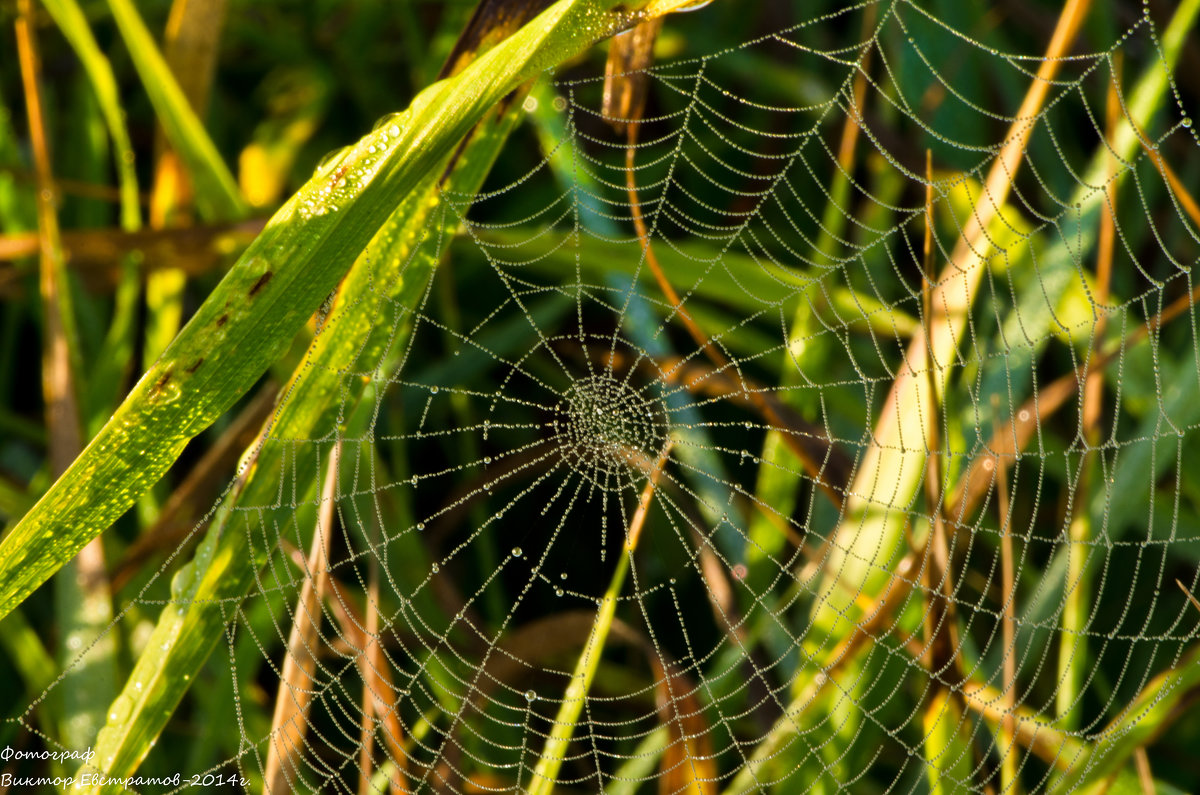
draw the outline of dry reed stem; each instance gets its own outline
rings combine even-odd
[[[1147,752],[1144,747],[1140,747],[1134,752],[1134,756],[1139,782],[1143,795],[1155,795],[1157,790],[1152,773]]]
[[[940,400],[930,402],[928,421],[925,431],[928,447],[925,483],[926,498],[930,519],[930,536],[923,549],[930,554],[921,567],[926,604],[923,619],[927,648],[923,662],[930,671],[940,672],[956,662],[962,667],[957,655],[958,643],[953,602],[953,585],[950,569],[951,562],[947,541],[943,510],[942,461],[940,452],[939,413]],[[931,339],[933,272],[933,190],[932,153],[927,148],[922,281],[922,317],[926,339]],[[930,393],[936,395],[938,390],[932,349],[926,348],[926,371]]]
[[[1081,431],[1086,447],[1081,459],[1067,519],[1069,539],[1067,555],[1067,574],[1057,666],[1060,685],[1055,694],[1057,714],[1073,726],[1077,721],[1077,706],[1084,677],[1080,662],[1087,656],[1087,639],[1084,633],[1090,610],[1090,580],[1088,573],[1092,527],[1085,503],[1095,468],[1095,449],[1099,443],[1099,423],[1103,399],[1103,368],[1093,366],[1099,359],[1099,348],[1108,322],[1104,307],[1108,302],[1116,237],[1117,163],[1115,158],[1108,157],[1105,200],[1101,209],[1097,245],[1096,284],[1094,301],[1101,309],[1097,314],[1087,355],[1088,371],[1083,383]],[[1118,85],[1121,74],[1116,70],[1108,86],[1106,105],[1106,138],[1113,147],[1122,116]]]
[[[1069,0],[1059,17],[1052,39],[987,177],[979,204],[966,224],[953,251],[950,262],[941,272],[932,293],[933,315],[928,339],[923,331],[912,340],[874,428],[871,443],[863,457],[847,502],[852,514],[870,508],[905,508],[921,475],[928,438],[922,438],[921,419],[928,414],[928,406],[936,400],[927,378],[920,377],[927,356],[933,360],[939,378],[944,384],[986,265],[989,244],[986,230],[1007,199],[1023,159],[1026,146],[1055,75],[1089,8],[1091,0]]]
[[[1200,602],[1186,587],[1180,579],[1175,579],[1178,586],[1195,608],[1200,612]]]
[[[280,675],[270,735],[271,739],[264,771],[264,792],[276,795],[290,793],[299,779],[299,758],[304,749],[308,725],[308,716],[317,685],[315,675],[320,637],[322,604],[329,592],[329,553],[332,541],[334,512],[341,445],[340,439],[330,452],[317,520],[305,568],[305,576],[298,598]]]
[[[1002,591],[1005,598],[1002,623],[1002,639],[1004,654],[1002,669],[1003,683],[1002,696],[1006,714],[1001,724],[1000,743],[1002,792],[1008,795],[1015,795],[1019,787],[1017,760],[1013,750],[1015,739],[1015,715],[1017,678],[1016,655],[1016,599],[1015,564],[1012,540],[1012,521],[1007,479],[1004,468],[1000,467],[997,472],[998,488],[998,509],[1000,518]]]
[[[38,225],[39,285],[43,307],[45,340],[42,358],[42,384],[46,407],[46,424],[49,431],[49,461],[52,476],[56,478],[64,472],[82,448],[82,434],[71,360],[72,346],[65,267],[56,204],[56,191],[53,176],[39,80],[41,64],[32,22],[34,12],[32,0],[19,0],[15,26],[20,70],[26,102],[28,124],[36,178],[36,204]]]
[[[377,635],[370,634],[370,620],[358,612],[339,579],[330,573],[328,578],[329,592],[326,603],[338,625],[339,633],[354,652],[365,687],[372,697],[372,712],[383,726],[384,740],[390,759],[396,767],[396,776],[388,782],[391,795],[410,792],[407,776],[409,770],[408,753],[403,744],[404,732],[398,716],[396,703],[399,692],[393,682],[382,646]],[[303,567],[305,563],[298,550],[292,549],[292,555],[297,565]]]
[[[1192,195],[1173,169],[1162,156],[1158,149],[1151,146],[1139,130],[1136,137],[1146,153],[1154,163],[1179,202],[1182,209],[1194,223],[1200,226],[1200,204]]]

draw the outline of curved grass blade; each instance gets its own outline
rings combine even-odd
[[[552,726],[526,788],[529,795],[551,795],[558,782],[557,777],[564,761],[602,656],[604,647],[615,618],[616,609],[626,576],[630,568],[659,478],[670,451],[669,444],[660,454],[650,473],[627,531],[625,543],[605,593],[600,601],[589,636],[577,660],[576,665],[561,699]]]

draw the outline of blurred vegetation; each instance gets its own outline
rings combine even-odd
[[[656,159],[695,102],[727,124],[692,132],[706,156],[770,175],[800,121],[815,131],[788,205],[764,203],[745,238],[695,235],[685,222],[655,226],[657,259],[717,351],[688,360],[716,394],[698,394],[667,471],[679,487],[646,501],[639,581],[677,584],[682,608],[664,596],[577,612],[522,596],[523,578],[496,575],[514,532],[530,554],[549,539],[522,516],[490,517],[525,486],[507,484],[483,501],[392,487],[442,464],[463,470],[522,444],[517,429],[541,422],[534,404],[513,406],[508,429],[470,439],[404,437],[435,385],[485,395],[542,330],[619,334],[658,362],[697,351],[667,286],[644,270],[623,186],[590,185],[567,151],[619,171],[626,149],[601,114],[608,27],[573,24],[501,42],[522,16],[471,23],[475,2],[26,1],[1,3],[0,95],[0,548],[1,748],[95,748],[115,775],[234,774],[250,789],[285,787],[271,734],[309,745],[307,765],[346,789],[423,787],[451,791],[509,789],[622,792],[1195,791],[1199,788],[1200,604],[1200,549],[1200,359],[1192,269],[1200,259],[1200,143],[1184,108],[1200,113],[1199,3],[1093,3],[1079,17],[1051,91],[993,219],[972,233],[991,166],[1042,62],[995,53],[1043,54],[1065,12],[1056,3],[938,0],[918,6],[718,2],[664,19],[653,60],[670,65],[648,83],[637,180],[648,208],[667,181],[721,218],[748,212],[748,195],[694,171]],[[870,454],[906,349],[935,323],[934,280],[971,233],[987,265],[958,345],[942,351],[941,386],[915,378],[897,423],[919,422],[933,392],[938,426]],[[565,272],[614,297],[636,272],[644,307],[582,318],[564,290],[530,291],[524,313],[497,319],[496,260],[525,264],[530,284],[561,284]],[[590,600],[623,593],[626,556],[613,558],[636,500],[552,558]],[[436,753],[492,645],[495,637],[536,671],[489,663],[477,728]],[[582,745],[579,706],[547,671],[574,671],[600,696],[585,719],[613,730],[599,753]],[[339,694],[313,708],[277,697],[338,670]],[[819,425],[832,464],[817,477],[793,441]],[[339,736],[338,699],[379,719],[379,732]],[[443,401],[433,427],[475,427],[478,405]],[[412,528],[451,505],[445,525],[379,542],[382,528]],[[694,514],[715,540],[676,542],[677,520]],[[440,560],[459,549],[449,590],[423,587]],[[782,43],[718,52],[821,16]],[[302,659],[321,637],[337,663],[315,675]],[[13,761],[0,771],[51,776],[72,765]],[[585,198],[555,224],[545,209],[582,185]],[[362,556],[318,544],[334,522]],[[411,343],[415,314],[436,318],[440,333]],[[735,633],[710,615],[720,600],[742,622]],[[395,639],[373,642],[379,623],[400,614]],[[414,390],[382,400],[397,370]],[[503,52],[490,70],[468,71],[485,52]],[[400,660],[411,645],[423,655],[415,675]],[[329,556],[344,556],[333,578],[318,573]],[[912,491],[888,502],[879,484]],[[324,611],[325,632],[300,619]],[[727,503],[736,520],[705,514]],[[555,505],[553,483],[534,498]]]

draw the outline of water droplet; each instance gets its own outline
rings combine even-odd
[[[537,693],[533,690],[527,690],[525,693],[525,697],[527,701],[532,702],[537,699]]]
[[[123,722],[127,720],[132,712],[133,702],[128,696],[122,695],[114,699],[109,716],[110,722],[117,723]]]
[[[437,563],[433,563],[431,567],[431,571],[436,574],[440,571],[440,567]]]
[[[372,132],[377,132],[386,127],[392,128],[386,131],[394,135],[399,133],[397,122],[401,120],[404,114],[403,112],[395,112],[386,115],[377,120],[372,128]],[[394,128],[396,131],[392,132]]]
[[[431,390],[430,390],[432,394],[438,394],[440,388],[436,386],[436,385],[431,387]]]
[[[553,108],[557,111],[561,112],[566,109],[568,104],[566,99],[561,96],[556,96],[552,102]]]
[[[319,161],[314,173],[316,173],[324,170],[348,152],[349,147],[343,147],[331,151],[325,154]]]
[[[1192,127],[1193,123],[1192,119],[1189,117],[1184,117],[1181,122],[1183,127],[1188,128]]]
[[[528,113],[532,113],[536,111],[539,105],[538,100],[532,96],[527,96],[522,105],[523,109]]]
[[[519,547],[514,547],[512,550],[513,557],[521,557],[524,551]]]
[[[561,587],[557,587],[556,586],[555,591],[556,596],[561,597],[564,595],[564,591]]]
[[[418,531],[422,531],[426,528],[423,522],[419,522],[418,524],[417,522],[416,528]]]
[[[560,575],[560,579],[565,580],[569,577],[568,576],[566,572],[562,572]]]

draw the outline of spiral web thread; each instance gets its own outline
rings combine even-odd
[[[1200,617],[1177,586],[1198,590],[1200,483],[1195,476],[1200,358],[1190,277],[1200,235],[1158,161],[1141,146],[1107,157],[1098,182],[1088,165],[1111,137],[1106,101],[1126,120],[1135,78],[1164,68],[1161,31],[1141,17],[1103,49],[1064,58],[1036,118],[1002,217],[987,225],[982,279],[955,352],[932,375],[946,379],[934,412],[924,391],[920,436],[880,442],[885,452],[935,454],[917,489],[859,491],[876,427],[908,347],[937,314],[923,286],[927,185],[932,185],[932,273],[953,261],[1020,100],[996,88],[1034,82],[1041,56],[998,46],[1015,38],[974,18],[955,25],[909,3],[859,5],[702,58],[658,65],[643,73],[650,98],[632,158],[636,197],[628,192],[627,142],[601,110],[602,79],[590,75],[538,87],[526,103],[545,137],[544,155],[525,176],[473,196],[444,195],[440,211],[464,230],[414,310],[391,303],[376,321],[396,328],[386,370],[345,361],[344,378],[371,382],[362,404],[347,404],[337,438],[265,440],[292,452],[270,504],[238,506],[232,524],[267,561],[245,601],[228,604],[228,658],[212,663],[232,690],[240,744],[226,763],[261,781],[274,745],[290,788],[361,792],[360,776],[398,792],[523,791],[543,786],[544,754],[615,572],[629,562],[595,672],[554,776],[562,791],[1040,791],[1072,786],[1063,769],[1098,770],[1143,716],[1126,711],[1143,690],[1168,700],[1194,659]],[[1177,170],[1195,175],[1197,136],[1173,82],[1142,135]],[[311,658],[312,677],[294,677],[284,696],[307,710],[271,733],[269,708],[289,656]],[[1096,254],[1110,185],[1117,209],[1109,288],[1100,286]],[[632,217],[635,197],[666,279],[681,298],[677,307],[652,273]],[[847,118],[860,119],[858,149],[848,170],[836,147]],[[314,529],[327,544],[328,578],[310,568]],[[1103,382],[1097,418],[1085,416],[1087,374]],[[640,502],[648,506],[635,550],[627,549]],[[874,484],[899,475],[880,464]]]

